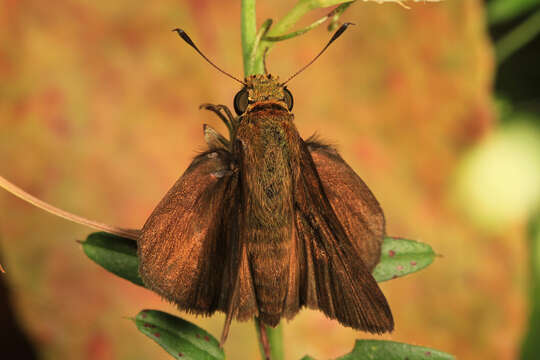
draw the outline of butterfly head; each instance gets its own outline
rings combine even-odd
[[[237,114],[241,115],[247,112],[254,110],[258,107],[265,107],[267,106],[280,107],[287,111],[291,111],[293,106],[293,97],[289,90],[279,81],[279,77],[269,74],[258,74],[252,75],[245,79],[245,85],[236,95],[234,99],[234,107]]]
[[[284,111],[291,112],[293,105],[293,99],[292,95],[285,85],[308,67],[321,55],[322,55],[332,42],[336,40],[352,23],[343,23],[335,33],[323,49],[310,62],[295,73],[284,82],[279,82],[279,78],[270,74],[258,74],[249,76],[243,81],[228,73],[217,66],[202,53],[187,34],[180,28],[173,29],[179,36],[211,65],[224,74],[243,85],[243,87],[236,95],[234,99],[234,107],[237,114],[242,115],[249,112],[270,107],[283,109]]]

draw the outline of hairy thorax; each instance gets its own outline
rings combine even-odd
[[[246,212],[247,227],[253,230],[253,241],[280,241],[279,237],[283,237],[283,231],[287,232],[290,227],[293,213],[292,186],[292,177],[290,163],[291,151],[289,137],[293,128],[292,117],[287,111],[274,108],[270,105],[245,115],[238,130],[237,137],[241,145],[240,164],[240,174],[243,187],[243,200],[247,204],[244,208]],[[267,234],[273,228],[275,236],[268,239],[258,239],[257,230],[263,231]],[[249,164],[249,166],[242,166],[242,164]]]

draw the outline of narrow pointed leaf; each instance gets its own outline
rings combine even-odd
[[[103,232],[91,233],[82,244],[83,250],[89,258],[107,270],[137,285],[144,286],[138,272],[137,243],[133,240]]]
[[[134,320],[138,330],[149,337],[157,343],[176,359],[183,360],[219,360],[225,358],[224,352],[219,346],[219,342],[209,333],[195,325],[185,320],[167,313],[155,310],[143,310],[136,316]]]
[[[337,360],[362,360],[366,359],[375,360],[401,360],[405,359],[412,360],[446,360],[455,359],[455,356],[437,350],[425,347],[390,341],[382,340],[357,340],[352,352],[336,359]],[[312,360],[314,359],[306,355],[302,360]]]
[[[416,272],[426,267],[432,263],[436,255],[431,246],[416,241],[396,238],[386,237],[383,242],[380,262],[373,271],[373,276],[378,282],[382,282]]]
[[[503,22],[508,21],[516,17],[520,16],[529,11],[530,11],[540,4],[540,0],[493,0],[487,3],[486,9],[488,21],[490,25],[497,24]]]

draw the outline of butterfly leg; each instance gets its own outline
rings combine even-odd
[[[227,339],[231,323],[232,319],[232,315],[231,313],[227,313],[224,325],[221,336],[220,343],[220,347],[223,348],[223,346]]]
[[[267,48],[269,47],[265,48],[263,55],[263,65],[265,74],[268,74],[267,64],[266,63],[266,59],[269,48]]]
[[[211,111],[215,113],[224,123],[227,127],[231,136],[233,133],[237,123],[236,118],[232,114],[232,113],[227,106],[219,104],[217,105],[204,103],[199,106],[199,109],[203,109]]]
[[[260,340],[264,352],[265,358],[265,360],[270,360],[271,358],[270,344],[269,343],[266,327],[260,320],[259,318],[255,318],[255,323],[259,330]]]

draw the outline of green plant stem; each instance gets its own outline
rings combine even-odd
[[[257,35],[256,24],[255,0],[242,0],[241,16],[242,44],[244,71],[245,76],[264,73],[263,55],[273,46],[275,42],[298,36],[316,27],[332,17],[340,14],[352,3],[357,0],[298,0],[291,10],[266,33],[262,39],[256,44]],[[326,16],[316,21],[307,27],[292,33],[286,34],[305,14],[314,9],[334,6],[339,4],[343,5],[331,12]],[[267,30],[263,27],[268,24],[265,22],[259,34]]]
[[[268,36],[264,38],[265,41],[270,42],[274,42],[286,40],[303,34],[316,27],[325,22],[328,18],[328,16],[326,16],[322,18],[317,20],[311,24],[304,28],[284,35],[278,36]]]
[[[489,26],[495,25],[512,19],[523,14],[538,5],[538,0],[492,0],[487,2],[486,7],[487,20]]]
[[[266,34],[271,26],[273,22],[272,19],[267,19],[263,24],[257,34],[254,40],[251,51],[249,60],[252,65],[255,61],[257,54],[257,50],[259,46],[259,44],[262,39]],[[266,69],[264,65],[264,60],[263,62],[264,72],[266,72]]]
[[[495,44],[496,57],[498,66],[514,53],[533,39],[537,35],[540,33],[540,10],[538,10],[530,16],[519,25],[512,30]]]
[[[265,31],[261,32],[261,37],[257,38],[256,17],[255,0],[242,0],[241,7],[241,32],[244,73],[246,77],[253,74],[260,74],[264,72],[264,68],[261,55],[260,61],[256,61],[256,57],[252,53],[257,42],[259,42]],[[279,324],[276,329],[268,328],[266,329],[271,352],[273,360],[279,360],[283,359],[283,343],[281,327]],[[264,353],[260,339],[260,331],[258,319],[255,319],[255,323],[258,334],[259,343],[264,357]],[[265,22],[266,26],[270,26],[271,23]]]
[[[256,4],[255,0],[242,0],[241,5],[241,31],[242,47],[244,70],[244,74],[246,77],[253,74],[262,73],[264,70],[261,62],[260,69],[257,68],[251,56],[253,46],[256,36],[257,29],[256,26],[256,10],[255,8]]]
[[[266,333],[268,338],[268,342],[270,346],[270,350],[271,360],[283,360],[284,358],[283,339],[282,328],[281,324],[274,328],[267,326],[265,326]],[[266,356],[261,339],[261,330],[258,318],[255,322],[256,332],[257,330],[257,337],[259,341],[259,346],[263,360]]]
[[[528,329],[522,342],[521,355],[521,359],[535,359],[540,351],[540,345],[538,341],[540,334],[540,211],[531,217],[528,230],[529,260],[530,282],[529,291],[529,312]]]
[[[346,3],[351,3],[351,0],[299,0],[293,8],[273,27],[268,30],[271,22],[266,21],[257,35],[255,0],[242,0],[241,7],[241,32],[244,73],[246,77],[250,75],[264,73],[264,66],[263,57],[266,51],[272,47],[274,42],[263,39],[265,36],[272,37],[282,36],[303,16],[308,12],[316,8],[326,7]],[[273,360],[279,360],[283,359],[283,338],[281,326],[279,325],[275,328],[266,327],[266,329],[271,355]],[[306,32],[325,21],[332,16],[336,15],[337,11],[333,11],[321,21],[316,22],[308,27],[302,34]],[[254,319],[262,352],[264,358],[265,354],[260,341],[260,329],[258,320]],[[297,36],[301,34],[299,33],[290,37]],[[344,7],[341,12],[346,8]]]
[[[265,38],[273,38],[285,35],[305,14],[314,9],[319,8],[328,7],[344,3],[350,3],[352,0],[299,0],[289,12],[269,30]],[[254,61],[257,67],[263,68],[263,54],[267,51],[274,45],[275,41],[270,41],[263,38],[257,50],[257,55]]]
[[[308,12],[314,8],[311,1],[299,0],[291,10],[279,21],[269,30],[266,36],[271,37],[279,36],[284,34],[291,29],[294,24],[303,16]],[[264,52],[269,50],[273,46],[273,42],[269,41],[262,40],[257,51],[257,55],[254,61],[262,64],[263,59],[262,59]]]
[[[317,20],[311,24],[306,27],[296,31],[286,34],[279,36],[265,36],[264,39],[266,41],[273,42],[286,40],[294,37],[299,36],[309,31],[325,22],[330,18],[339,17],[343,12],[347,8],[353,3],[351,2],[345,3],[340,5],[333,10],[325,16]]]

